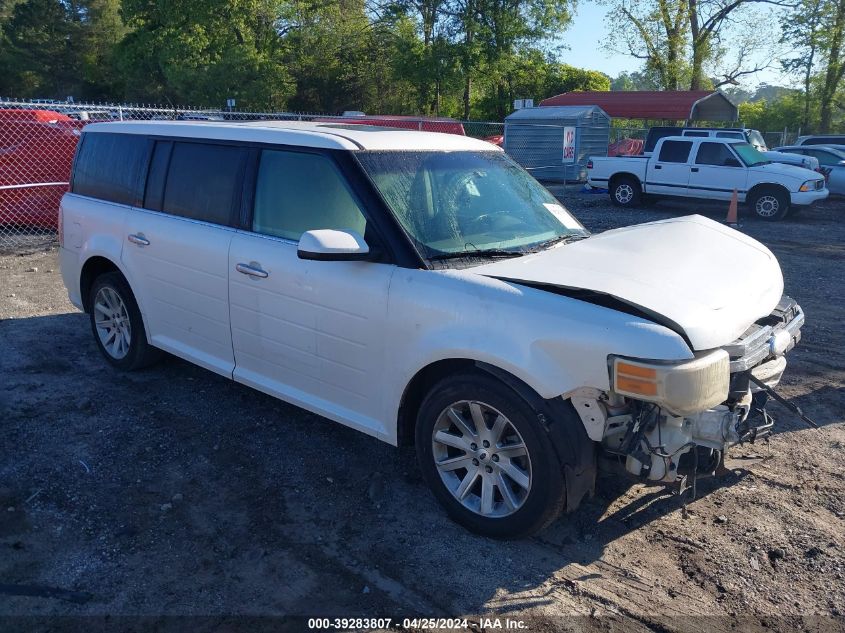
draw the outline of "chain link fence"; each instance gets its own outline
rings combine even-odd
[[[446,118],[435,118],[363,115],[340,116],[315,113],[283,112],[243,112],[204,108],[155,106],[151,105],[71,103],[43,100],[34,102],[0,99],[0,253],[24,252],[48,246],[56,241],[59,202],[68,189],[71,167],[77,143],[85,125],[94,122],[138,120],[223,121],[304,121],[327,122],[336,121],[465,135],[483,139],[501,145],[504,132],[503,123],[455,120]]]
[[[287,121],[342,122],[465,135],[486,140],[502,147],[540,180],[573,183],[584,179],[584,163],[590,155],[624,154],[639,153],[649,128],[612,125],[594,130],[590,127],[579,128],[578,154],[567,167],[561,160],[563,128],[553,126],[551,133],[548,126],[508,126],[513,131],[505,143],[505,124],[498,122],[468,121],[440,118],[375,115],[365,116],[360,113],[347,113],[343,116],[300,112],[245,112],[193,107],[174,107],[134,104],[109,104],[69,103],[45,100],[30,102],[0,98],[0,253],[30,250],[50,245],[56,241],[59,202],[67,190],[75,148],[84,126],[93,122],[139,120],[223,121]],[[798,134],[785,131],[763,134],[767,144],[771,147],[792,143]]]

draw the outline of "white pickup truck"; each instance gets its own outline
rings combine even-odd
[[[823,176],[817,172],[791,165],[774,163],[748,143],[741,140],[673,136],[661,139],[650,156],[618,157],[592,157],[587,164],[587,182],[592,187],[608,187],[612,203],[622,207],[637,206],[644,196],[674,196],[728,201],[736,189],[739,202],[746,202],[756,216],[766,220],[781,220],[792,207],[809,205],[828,196]]]

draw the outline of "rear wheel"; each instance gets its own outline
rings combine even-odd
[[[624,176],[616,179],[612,182],[609,191],[612,203],[617,206],[626,207],[633,207],[641,204],[642,194],[640,183],[633,177]]]
[[[529,535],[542,529],[559,514],[565,503],[565,491],[563,470],[544,428],[539,424],[537,412],[520,396],[495,378],[482,374],[466,374],[445,379],[434,386],[420,407],[416,430],[416,448],[422,474],[438,500],[452,518],[471,531],[496,538],[511,538]]]
[[[129,285],[123,276],[118,272],[108,272],[97,277],[93,283],[90,292],[91,302],[89,313],[93,334],[98,347],[109,363],[122,370],[135,370],[149,365],[160,359],[161,351],[148,344],[141,314]]]
[[[783,191],[776,189],[769,188],[760,190],[755,193],[750,201],[749,205],[755,216],[761,219],[769,221],[777,221],[783,219],[789,211],[790,203],[788,195]]]

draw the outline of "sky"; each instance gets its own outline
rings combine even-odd
[[[631,72],[641,68],[641,61],[626,55],[616,54],[605,50],[601,45],[613,35],[608,32],[606,17],[609,8],[589,1],[578,2],[577,13],[572,24],[562,35],[561,39],[568,48],[560,53],[561,61],[574,66],[600,71],[614,77],[625,71]],[[743,81],[743,87],[752,89],[761,83],[785,85],[789,82],[775,69],[767,69],[749,77]]]

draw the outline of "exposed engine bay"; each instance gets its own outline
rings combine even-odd
[[[734,342],[722,348],[729,358],[729,377],[728,398],[723,402],[698,412],[674,411],[664,403],[646,401],[613,391],[605,392],[594,389],[581,389],[569,396],[583,422],[591,439],[600,443],[606,461],[622,466],[629,473],[649,481],[670,484],[681,482],[686,478],[715,473],[722,465],[728,448],[737,444],[753,441],[769,433],[774,423],[765,406],[772,388],[778,384],[786,366],[785,354],[798,342],[805,316],[795,301],[785,295],[772,314],[756,322]],[[638,366],[626,365],[629,371],[640,371]]]

